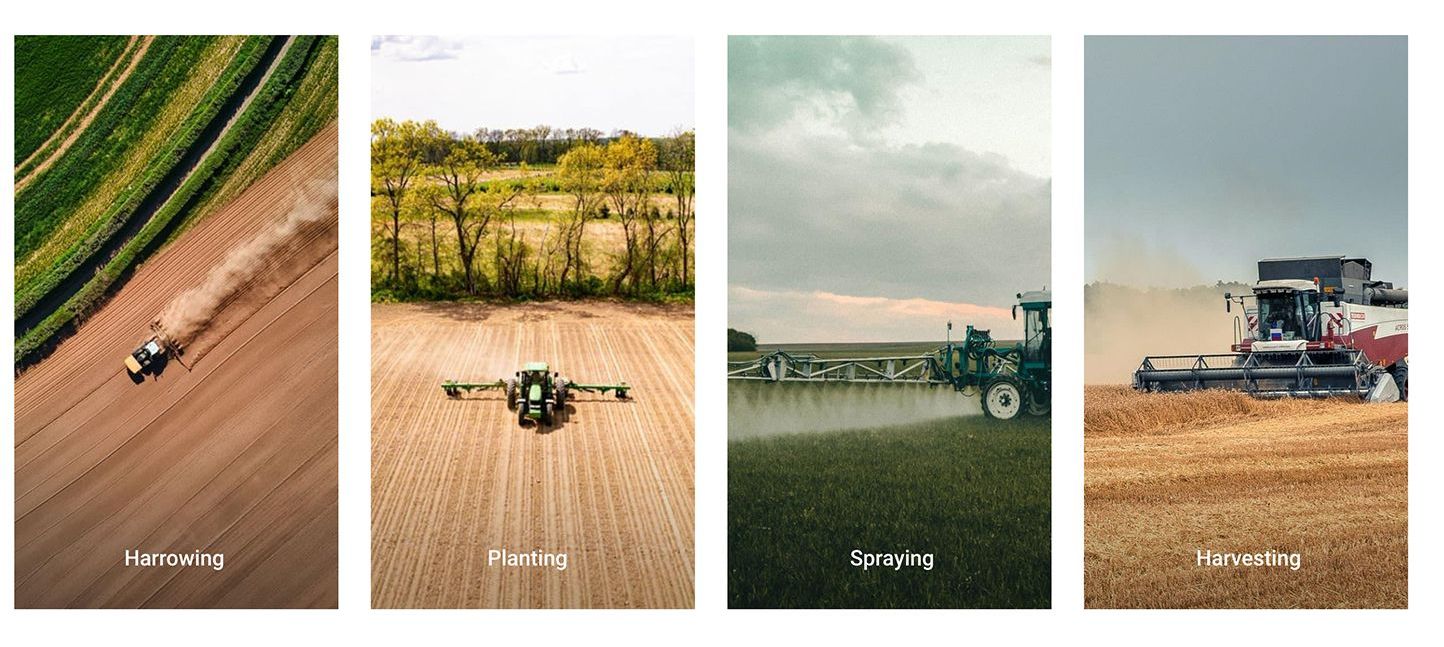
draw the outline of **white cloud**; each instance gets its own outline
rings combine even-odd
[[[392,60],[413,62],[454,59],[459,57],[465,48],[463,42],[432,36],[384,36],[373,38],[371,48],[373,56],[381,56]]]

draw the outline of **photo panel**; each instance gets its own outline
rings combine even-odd
[[[19,36],[15,37],[15,601],[17,608],[336,608],[338,601],[338,291],[337,121],[338,39],[334,36]]]
[[[1051,53],[1049,37],[731,37],[728,48],[728,601],[731,608],[1048,608],[1051,588],[1051,189]]]
[[[1404,608],[1408,606],[1408,43],[1405,37],[1277,37],[1090,37],[1086,38],[1085,407],[1085,603],[1088,608]]]
[[[374,37],[371,45],[372,547],[372,606],[376,608],[691,608],[694,604],[694,422],[695,153],[693,42],[682,37],[417,37]]]

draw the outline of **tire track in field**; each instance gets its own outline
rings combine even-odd
[[[599,302],[498,306],[373,305],[373,605],[379,607],[691,607],[693,597],[692,326],[689,312]],[[442,396],[437,382],[446,378],[483,382],[509,375],[527,361],[546,361],[566,378],[590,383],[627,379],[636,390],[632,401],[574,392],[571,412],[545,433],[518,425],[501,392],[480,392],[455,400]],[[495,547],[523,553],[535,549],[568,553],[568,569],[488,567],[485,552]]]
[[[97,86],[52,135],[25,160],[14,167],[16,171],[26,166],[62,135],[96,94],[104,90],[104,94],[96,104],[80,118],[79,122],[54,151],[22,177],[16,178],[13,192],[16,196],[29,184],[63,156],[106,105],[114,94],[130,76],[153,42],[155,36],[131,36],[123,53],[101,79]],[[122,64],[127,64],[117,77],[110,77]],[[138,39],[138,49],[132,50]],[[107,90],[107,80],[112,80]],[[132,54],[127,60],[126,53]]]

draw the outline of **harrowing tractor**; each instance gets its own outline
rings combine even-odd
[[[559,412],[565,414],[565,405],[571,398],[571,392],[605,393],[612,392],[617,399],[628,400],[631,386],[624,382],[613,384],[596,384],[573,382],[555,372],[551,372],[546,362],[529,362],[512,377],[484,383],[462,382],[446,380],[440,386],[448,397],[459,398],[462,394],[474,391],[501,390],[505,392],[508,408],[517,412],[518,424],[523,425],[530,423],[546,426],[553,425]]]
[[[123,361],[128,375],[135,384],[143,383],[147,374],[158,375],[162,372],[170,359],[174,359],[184,367],[184,363],[179,359],[183,351],[181,345],[163,331],[158,321],[151,324],[152,336],[129,354]]]

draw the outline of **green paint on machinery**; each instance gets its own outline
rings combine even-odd
[[[1008,421],[1024,411],[1034,415],[1049,415],[1051,407],[1051,293],[1045,290],[1020,293],[1012,314],[1016,320],[1021,307],[1024,321],[1024,340],[1013,345],[1002,346],[992,339],[989,331],[968,326],[961,342],[951,341],[952,323],[948,324],[949,340],[943,347],[924,355],[834,359],[778,350],[749,361],[729,362],[728,379],[773,382],[812,382],[916,384],[948,386],[966,395],[981,394],[984,414]]]
[[[509,408],[517,412],[519,424],[525,425],[529,422],[542,425],[554,424],[558,412],[565,413],[565,406],[572,392],[604,393],[613,392],[618,399],[628,399],[632,387],[624,382],[613,384],[596,384],[573,382],[550,370],[546,362],[529,362],[512,377],[484,383],[445,381],[440,385],[447,396],[454,398],[473,391],[504,390]]]

